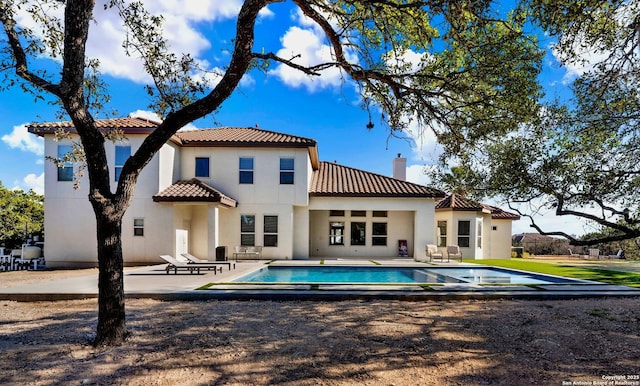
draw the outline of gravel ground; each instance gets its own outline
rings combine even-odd
[[[600,298],[573,300],[514,300],[423,302],[380,301],[308,302],[237,301],[165,302],[147,299],[127,300],[127,323],[132,336],[123,346],[96,350],[90,345],[97,322],[97,301],[93,299],[72,301],[22,303],[0,300],[0,384],[17,385],[94,385],[514,385],[610,384],[617,376],[640,385],[640,368],[640,298]],[[0,287],[21,284],[19,274],[0,272]],[[78,270],[53,273],[58,276],[82,274]],[[25,280],[36,280],[25,272]]]

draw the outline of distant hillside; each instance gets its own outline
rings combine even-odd
[[[568,240],[561,238],[557,238],[543,235],[536,233],[520,233],[512,236],[512,245],[524,247],[526,252],[539,255],[563,255],[568,254],[568,250],[570,247]]]

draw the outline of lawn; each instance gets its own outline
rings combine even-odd
[[[463,260],[466,262],[521,270],[540,273],[567,277],[572,278],[597,281],[610,284],[621,285],[640,288],[640,273],[600,269],[585,267],[580,267],[563,264],[556,264],[536,262],[520,259],[511,259],[509,260]]]

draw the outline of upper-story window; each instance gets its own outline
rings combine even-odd
[[[201,177],[208,178],[210,175],[210,162],[209,157],[196,157],[195,160],[195,177]]]
[[[68,145],[58,145],[58,159],[61,163],[58,167],[58,181],[73,181],[73,164],[70,162],[63,162],[65,156],[72,152],[72,146]]]
[[[294,158],[280,158],[280,184],[294,184]]]
[[[123,168],[124,164],[131,155],[131,146],[115,146],[115,170],[114,175],[115,177],[115,181],[118,181]]]
[[[254,178],[254,159],[247,157],[241,157],[239,160],[239,184],[253,184]]]

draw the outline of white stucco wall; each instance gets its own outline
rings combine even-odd
[[[48,266],[97,266],[97,248],[95,219],[93,210],[88,200],[89,181],[86,175],[78,180],[78,189],[74,189],[74,181],[57,181],[57,168],[55,164],[45,160],[45,244],[44,255]],[[158,204],[152,202],[151,197],[158,192],[160,177],[159,156],[158,153],[140,174],[133,201],[123,219],[122,230],[123,253],[126,264],[141,264],[159,261],[158,254],[167,253],[165,246],[168,237],[174,237],[166,229],[167,220],[171,220],[171,211],[159,209]],[[144,140],[144,135],[129,135],[127,141],[114,143],[110,142],[104,143],[110,170],[112,191],[115,191],[117,184],[114,177],[115,146],[130,145],[132,155]],[[57,157],[59,145],[67,145],[71,143],[67,140],[55,142],[52,135],[46,135],[45,140],[45,157]],[[144,236],[133,236],[134,217],[144,219]],[[173,163],[175,159],[171,156],[172,150],[166,145],[159,153],[166,152]],[[74,165],[74,171],[79,171],[79,165]]]
[[[457,211],[447,211],[439,211],[435,212],[435,221],[447,221],[447,245],[458,245],[458,221],[470,221],[469,247],[459,247],[464,259],[483,259],[484,249],[489,249],[486,226],[483,227],[483,237],[482,248],[478,248],[477,243],[477,222],[483,220],[483,216],[475,212]],[[446,248],[439,248],[446,255]]]
[[[512,220],[497,219],[493,219],[491,227],[495,227],[497,229],[489,228],[489,230],[491,237],[491,251],[490,258],[497,259],[507,259],[511,258],[512,232]]]
[[[245,203],[256,204],[271,204],[308,205],[308,182],[312,171],[308,159],[308,152],[306,148],[281,149],[275,148],[239,148],[231,147],[213,148],[187,147],[181,149],[180,178],[185,180],[195,178],[195,157],[208,157],[210,164],[210,178],[197,177],[202,181],[221,191],[225,194],[237,200],[241,205]],[[254,184],[239,184],[239,161],[241,157],[254,158]],[[294,184],[288,185],[280,185],[280,158],[294,158]]]

